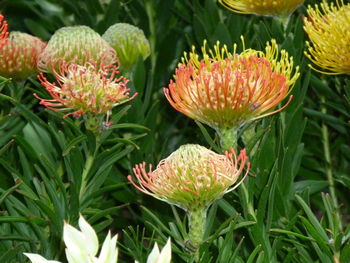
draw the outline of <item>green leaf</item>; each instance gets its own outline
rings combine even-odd
[[[131,123],[122,123],[118,124],[115,124],[109,127],[109,129],[113,130],[114,129],[140,129],[147,130],[149,131],[150,129],[142,125]]]
[[[288,235],[290,235],[300,238],[304,240],[313,241],[317,241],[313,238],[311,238],[301,234],[294,232],[282,229],[272,228],[268,231],[273,232],[280,233]]]
[[[221,152],[221,149],[214,141],[210,136],[208,132],[204,126],[199,122],[196,119],[195,122],[197,124],[201,131],[205,139],[212,149],[217,152]]]
[[[319,222],[316,217],[313,213],[309,207],[301,197],[297,195],[295,195],[296,198],[299,203],[305,212],[313,227],[316,231],[318,233],[317,237],[318,236],[322,239],[323,243],[327,244],[329,240],[329,239],[326,233]]]
[[[76,146],[87,139],[87,136],[85,135],[81,135],[79,136],[78,136],[70,141],[66,146],[62,153],[62,156],[64,156],[68,155],[71,150],[75,148],[76,148]]]
[[[247,260],[246,263],[252,263],[257,262],[259,261],[255,261],[254,262],[255,258],[262,249],[262,245],[258,244],[260,245],[257,245],[254,249],[250,254],[250,255]]]

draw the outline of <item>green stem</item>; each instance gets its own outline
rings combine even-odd
[[[152,68],[155,67],[156,63],[157,56],[156,49],[156,39],[157,37],[155,20],[154,17],[155,17],[154,10],[155,10],[153,5],[152,1],[146,1],[145,3],[145,7],[146,11],[149,21],[149,26],[150,34],[149,38],[151,49],[151,58],[152,64],[151,62]]]
[[[329,137],[329,133],[327,125],[323,122],[322,123],[321,131],[322,135],[322,139],[324,154],[324,156],[326,164],[326,174],[329,185],[330,195],[334,206],[336,210],[336,214],[339,224],[340,229],[342,229],[341,225],[341,218],[340,216],[338,202],[335,189],[335,185],[333,175],[332,167],[332,163],[330,149]],[[324,106],[325,100],[325,99],[322,95],[321,100],[322,104],[321,108],[321,112],[325,114],[327,113],[326,107]]]
[[[86,188],[88,180],[88,175],[90,171],[96,156],[98,150],[100,145],[99,138],[100,137],[96,137],[96,143],[95,150],[93,151],[89,151],[88,155],[86,159],[85,165],[83,169],[79,197],[80,202],[82,202],[83,196],[86,190]]]
[[[217,133],[220,139],[221,148],[223,152],[227,150],[231,147],[234,149],[237,149],[237,129],[233,128],[220,128],[222,129],[217,129]]]
[[[195,262],[199,262],[200,257],[199,250],[200,246],[202,243],[205,229],[206,221],[206,215],[207,209],[205,208],[198,208],[200,209],[196,209],[189,211],[188,210],[189,230],[189,250],[193,253],[194,259]]]
[[[149,30],[150,32],[149,39],[151,50],[150,61],[151,59],[151,67],[150,82],[147,89],[146,89],[144,97],[142,109],[144,113],[148,108],[152,94],[152,88],[150,88],[154,86],[154,77],[155,73],[158,54],[157,47],[156,49],[157,39],[157,30],[156,21],[155,17],[156,17],[154,5],[155,4],[151,1],[153,0],[149,0],[145,2],[145,7],[146,11],[149,21]]]
[[[85,193],[87,182],[87,176],[91,168],[94,161],[95,156],[91,154],[89,154],[86,160],[82,175],[81,187],[80,188],[80,193],[79,198],[81,202],[84,193]]]

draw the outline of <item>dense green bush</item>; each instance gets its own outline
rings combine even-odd
[[[347,75],[331,76],[312,71],[308,66],[310,62],[304,55],[307,37],[303,29],[302,16],[306,14],[306,6],[320,1],[308,1],[293,13],[287,25],[273,17],[234,14],[212,0],[133,0],[127,1],[109,0],[1,0],[0,9],[9,24],[9,31],[24,31],[47,41],[56,30],[64,26],[87,25],[102,35],[110,25],[121,22],[132,24],[142,29],[150,42],[151,54],[144,62],[141,57],[131,72],[120,72],[129,79],[128,89],[139,94],[134,100],[114,108],[111,118],[113,124],[97,135],[86,128],[81,120],[72,117],[62,118],[64,114],[44,108],[32,94],[48,99],[48,94],[34,75],[23,82],[1,79],[0,108],[0,263],[27,262],[23,252],[38,253],[49,259],[65,261],[62,234],[64,220],[75,226],[82,213],[103,240],[108,230],[118,234],[119,262],[145,261],[155,242],[163,246],[170,235],[172,242],[173,262],[193,262],[193,256],[185,249],[187,238],[187,220],[182,210],[145,195],[133,188],[127,179],[135,165],[144,161],[155,165],[185,143],[197,143],[220,152],[219,139],[212,129],[188,118],[171,108],[163,93],[163,88],[167,87],[184,52],[196,46],[199,51],[204,39],[208,39],[208,46],[213,46],[218,40],[232,49],[234,43],[238,43],[238,51],[242,50],[241,35],[245,36],[245,47],[263,51],[266,42],[274,38],[282,49],[286,49],[300,68],[301,74],[292,91],[293,100],[283,111],[246,126],[244,133],[252,136],[238,140],[237,150],[246,148],[251,163],[250,176],[235,190],[214,203],[209,209],[203,243],[200,249],[200,262],[234,263],[247,262],[299,262],[350,263],[349,177],[350,159],[350,82]]]

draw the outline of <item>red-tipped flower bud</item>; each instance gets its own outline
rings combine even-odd
[[[73,26],[71,27],[64,27],[56,31],[49,41],[47,46],[39,58],[38,66],[41,71],[47,71],[52,72],[54,67],[56,71],[62,61],[64,61],[69,64],[76,64],[83,65],[87,62],[95,62],[98,64],[102,63],[106,65],[113,64],[117,62],[116,52],[114,50],[100,35],[90,28],[86,26]]]
[[[0,14],[0,48],[5,44],[7,39],[8,33],[7,31],[8,27],[7,23],[8,22],[4,21],[4,16]]]
[[[8,39],[2,48],[0,48],[0,75],[9,78],[16,80],[24,80],[33,74],[38,73],[37,63],[38,57],[45,47],[46,43],[42,41],[38,38],[28,34],[20,32],[11,32]]]

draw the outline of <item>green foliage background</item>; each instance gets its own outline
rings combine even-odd
[[[185,143],[197,143],[217,150],[218,140],[212,130],[189,119],[172,109],[164,97],[162,89],[167,86],[184,51],[190,50],[192,45],[200,47],[206,38],[211,46],[218,41],[231,47],[236,42],[241,49],[240,35],[244,35],[246,47],[263,50],[266,42],[273,38],[294,57],[295,65],[301,66],[301,76],[292,92],[294,98],[290,105],[280,113],[264,119],[247,128],[248,132],[256,134],[240,141],[240,148],[246,147],[251,161],[251,176],[236,190],[215,203],[209,210],[204,244],[201,248],[201,262],[233,263],[272,262],[294,263],[317,262],[350,262],[349,172],[350,164],[349,112],[350,82],[347,76],[326,76],[310,70],[304,54],[306,36],[302,27],[302,15],[306,13],[306,6],[321,1],[308,1],[293,14],[286,30],[278,20],[268,17],[234,14],[224,9],[213,0],[131,0],[127,1],[109,0],[1,0],[0,10],[6,17],[11,31],[18,30],[30,33],[47,40],[59,27],[73,25],[87,25],[101,34],[111,25],[118,22],[127,22],[142,28],[151,44],[152,55],[144,62],[140,60],[130,78],[129,87],[140,94],[132,102],[114,109],[112,119],[114,124],[104,136],[101,146],[97,148],[96,139],[72,118],[62,119],[62,115],[39,106],[32,93],[47,97],[46,92],[34,76],[23,82],[18,83],[2,81],[0,101],[0,263],[26,262],[23,252],[39,253],[49,259],[64,260],[64,246],[62,242],[63,219],[75,226],[81,212],[103,239],[109,229],[119,234],[120,262],[145,261],[155,240],[164,245],[168,236],[172,237],[173,262],[193,262],[183,247],[187,237],[186,220],[182,211],[138,192],[125,180],[134,165],[143,161],[155,164]],[[84,171],[88,179],[84,195],[79,194]]]

